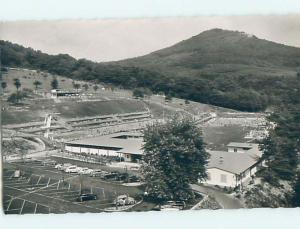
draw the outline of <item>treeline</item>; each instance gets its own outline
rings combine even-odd
[[[300,76],[294,85],[294,89],[287,91],[280,104],[276,109],[274,113],[270,116],[270,120],[277,124],[276,128],[271,132],[268,138],[264,139],[262,146],[263,150],[263,156],[266,160],[268,167],[263,171],[261,173],[265,181],[275,186],[280,185],[279,180],[285,180],[290,182],[294,188],[292,195],[288,200],[292,206],[300,206],[300,176],[299,165],[300,143]]]
[[[50,55],[38,51],[5,41],[0,41],[1,55],[1,61],[3,66],[16,67],[21,67],[33,69],[39,69],[54,74],[66,76],[76,80],[84,80],[110,84],[129,89],[138,88],[148,88],[154,93],[163,93],[170,97],[176,97],[229,108],[245,111],[258,111],[266,109],[268,105],[278,103],[287,90],[292,87],[295,79],[279,78],[276,79],[276,87],[271,83],[274,83],[274,78],[270,77],[241,76],[237,77],[236,76],[208,75],[201,75],[197,77],[184,76],[176,77],[168,77],[154,69],[150,71],[142,68],[134,67],[127,67],[114,64],[102,63],[97,63],[83,59],[78,60],[66,54]]]

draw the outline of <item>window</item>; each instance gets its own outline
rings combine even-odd
[[[221,174],[221,182],[223,183],[227,183],[227,175],[225,174]]]

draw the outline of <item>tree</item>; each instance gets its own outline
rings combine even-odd
[[[18,103],[25,98],[29,96],[27,94],[26,92],[18,91],[16,93],[12,93],[8,98],[7,101],[11,103],[16,104]]]
[[[296,207],[300,207],[300,171],[297,176],[297,177],[294,187],[294,195],[292,201],[294,206]]]
[[[143,98],[144,96],[144,91],[139,88],[137,88],[133,90],[133,97],[138,98]]]
[[[191,119],[181,119],[175,117],[164,124],[158,123],[148,126],[144,132],[144,139],[145,143],[143,147],[144,153],[143,162],[141,170],[146,184],[146,191],[150,197],[158,201],[169,200],[187,200],[193,198],[194,195],[190,187],[190,183],[195,183],[206,178],[207,177],[205,165],[207,164],[209,155],[205,150],[202,136],[202,132]]]
[[[89,87],[88,84],[84,84],[82,87],[86,90],[84,91],[87,91]]]
[[[33,83],[35,87],[35,90],[37,90],[40,85],[41,85],[43,84],[39,81],[37,80],[36,79]]]
[[[53,78],[52,82],[51,80],[51,85],[52,89],[57,89],[58,87],[58,80],[55,78]]]
[[[172,100],[172,95],[171,94],[167,94],[165,97],[165,102],[171,102]]]
[[[18,91],[21,86],[21,83],[19,79],[15,78],[14,80],[14,84],[17,90]]]
[[[133,91],[133,97],[138,98],[150,97],[152,94],[151,90],[147,88],[135,88]]]
[[[1,86],[4,91],[6,87],[7,89],[7,84],[4,80],[2,83],[1,81]]]
[[[76,83],[73,84],[74,89],[76,89],[77,93],[78,91],[81,86],[80,84]]]
[[[95,92],[99,89],[98,85],[94,85],[93,88]]]

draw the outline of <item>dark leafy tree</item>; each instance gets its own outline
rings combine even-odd
[[[98,85],[94,85],[93,88],[94,91],[96,92],[99,88],[99,86]]]
[[[21,81],[20,80],[16,78],[15,80],[14,78],[14,84],[17,90],[18,91],[21,86]]]
[[[2,89],[5,90],[7,87],[7,83],[4,81],[2,81],[1,84]]]
[[[78,83],[75,83],[73,85],[74,89],[76,89],[77,93],[80,88],[82,86]]]
[[[7,101],[10,103],[15,104],[20,103],[20,100],[21,102],[24,98],[28,97],[28,96],[26,92],[18,91],[16,93],[12,93],[8,98]]]
[[[165,101],[167,102],[171,102],[173,97],[172,96],[171,94],[167,94],[165,97]]]
[[[190,188],[190,184],[195,183],[206,178],[207,176],[205,166],[209,157],[208,153],[205,150],[202,135],[202,131],[196,126],[194,122],[188,119],[180,119],[176,117],[164,124],[158,123],[148,126],[144,132],[144,139],[145,143],[143,147],[145,153],[143,159],[142,172],[146,185],[146,189],[150,197],[151,197],[159,201],[168,200],[188,200],[194,197],[192,190]]]
[[[296,207],[300,207],[300,172],[298,172],[294,187],[294,194],[292,200],[293,205]]]
[[[137,88],[133,90],[133,97],[138,98],[144,98],[144,92],[141,88]]]
[[[35,87],[35,90],[37,90],[40,85],[41,85],[43,84],[39,81],[37,80],[36,79],[33,83]]]
[[[85,84],[81,87],[83,87],[85,91],[87,91],[89,87],[88,84]]]
[[[53,78],[52,82],[51,80],[51,85],[52,89],[58,89],[59,84],[57,79],[55,78]]]

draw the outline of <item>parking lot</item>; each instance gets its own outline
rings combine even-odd
[[[69,174],[59,171],[52,166],[43,165],[38,161],[5,163],[3,174],[3,208],[6,214],[43,214],[54,213],[77,212],[102,212],[104,208],[113,206],[113,200],[119,195],[126,193],[133,195],[139,192],[138,188],[131,187],[127,187],[102,181],[98,178],[93,178],[86,176],[80,176],[77,174]],[[80,193],[92,193],[97,195],[97,200],[79,202],[75,199],[79,198]],[[22,176],[18,178],[14,178],[14,174],[17,169],[22,171]]]

